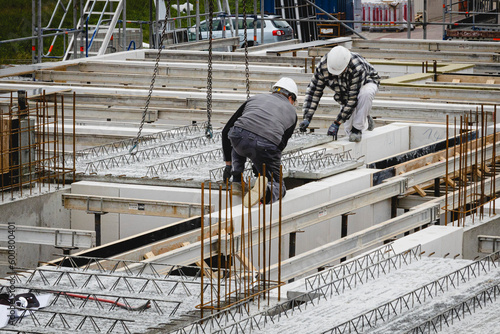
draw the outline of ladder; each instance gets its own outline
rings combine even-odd
[[[118,21],[124,5],[124,0],[87,0],[77,28],[83,30],[88,29],[87,34],[84,39],[84,46],[79,49],[83,53],[85,57],[105,54],[113,35],[114,30]],[[73,35],[69,43],[64,56],[64,60],[74,59],[74,44],[78,42]]]

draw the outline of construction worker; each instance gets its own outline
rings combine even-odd
[[[358,54],[351,52],[343,46],[335,46],[321,59],[308,86],[303,106],[303,120],[299,126],[301,131],[305,132],[310,123],[322,96],[326,85],[334,91],[334,98],[340,105],[340,112],[335,120],[328,129],[327,135],[331,135],[336,140],[340,125],[344,122],[344,129],[350,141],[355,142],[361,141],[363,130],[371,131],[374,127],[374,123],[370,113],[374,97],[377,92],[380,81],[380,77],[371,64]]]
[[[280,169],[282,152],[285,148],[289,139],[292,135],[297,123],[297,112],[294,106],[298,95],[298,89],[296,83],[291,78],[283,77],[273,85],[271,94],[261,94],[253,96],[243,103],[230,119],[224,128],[222,134],[222,141],[224,157],[226,163],[223,178],[227,182],[232,175],[233,190],[241,191],[242,176],[247,158],[251,160],[255,176],[261,174],[250,193],[251,200],[250,207],[262,199],[266,190],[266,202],[270,203],[279,199],[279,189]],[[244,205],[248,207],[248,193],[244,200]],[[282,183],[282,197],[287,192]],[[263,164],[265,164],[266,178],[263,174]],[[266,181],[272,181],[272,195],[271,192],[271,184]]]

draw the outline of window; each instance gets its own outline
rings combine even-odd
[[[289,24],[284,20],[272,20],[273,24],[276,28],[288,28],[289,26]]]

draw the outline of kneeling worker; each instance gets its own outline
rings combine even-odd
[[[329,128],[327,134],[332,136],[336,140],[340,125],[344,122],[344,128],[351,142],[360,142],[362,137],[362,131],[367,130],[371,131],[374,127],[373,119],[369,114],[371,110],[374,97],[378,90],[380,78],[373,66],[357,53],[353,53],[343,46],[335,46],[321,59],[308,86],[303,105],[303,120],[300,124],[300,131],[305,132],[310,123],[322,96],[324,88],[328,85],[334,92],[334,98],[340,105],[340,112],[335,120]]]
[[[261,94],[253,96],[243,103],[230,119],[224,128],[222,134],[223,153],[226,164],[224,172],[224,181],[228,180],[232,175],[233,189],[241,188],[242,175],[247,158],[251,160],[254,172],[262,175],[257,181],[251,192],[251,205],[257,204],[264,195],[264,188],[266,192],[266,202],[270,203],[279,200],[279,189],[280,169],[282,153],[294,131],[297,121],[297,112],[294,106],[298,93],[297,85],[291,78],[283,77],[273,85],[271,94]],[[281,197],[287,192],[283,183]],[[248,206],[248,197],[245,197],[243,205]],[[262,176],[263,168],[265,163],[266,177]],[[271,195],[271,184],[266,181],[273,182]],[[261,184],[259,193],[259,183]]]

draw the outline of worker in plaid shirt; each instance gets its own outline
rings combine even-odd
[[[303,120],[299,126],[301,131],[305,132],[310,123],[322,96],[324,88],[328,85],[334,92],[334,98],[340,105],[340,112],[335,120],[329,128],[327,134],[336,139],[340,125],[344,122],[344,129],[351,142],[360,142],[362,137],[362,130],[373,130],[374,125],[372,117],[369,115],[374,97],[377,92],[380,81],[380,77],[371,64],[358,54],[351,52],[343,46],[336,46],[321,59],[308,86],[303,106]]]

